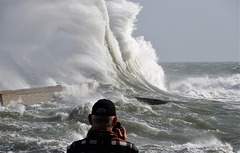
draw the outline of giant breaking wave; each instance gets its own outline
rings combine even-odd
[[[118,87],[129,86],[137,84],[142,88],[149,89],[156,86],[158,89],[165,90],[164,81],[164,73],[160,65],[157,64],[158,60],[155,51],[152,47],[150,42],[145,41],[143,37],[133,38],[132,33],[135,28],[136,16],[142,8],[139,4],[134,3],[124,0],[118,0],[106,2],[103,0],[62,0],[54,1],[50,0],[32,1],[22,1],[14,0],[10,2],[4,0],[0,2],[0,36],[0,74],[0,89],[12,89],[27,88],[60,84],[62,85],[96,81],[100,83],[111,84]]]

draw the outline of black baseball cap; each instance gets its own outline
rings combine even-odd
[[[92,110],[92,115],[99,116],[116,116],[116,110],[115,106],[113,102],[107,99],[101,99],[99,100],[93,105]]]

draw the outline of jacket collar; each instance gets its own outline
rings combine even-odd
[[[92,131],[89,135],[88,137],[93,138],[114,138],[118,136],[114,133],[115,132],[106,131]]]

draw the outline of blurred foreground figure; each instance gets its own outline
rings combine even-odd
[[[86,138],[78,141],[73,142],[67,149],[67,153],[78,153],[76,152],[83,153],[136,153],[140,152],[138,150],[133,143],[129,142],[128,141],[125,128],[122,126],[116,128],[116,132],[112,131],[113,127],[115,126],[117,122],[116,109],[114,103],[111,101],[106,99],[102,99],[98,101],[97,101],[92,108],[92,113],[88,115],[89,122],[92,126],[88,132],[88,134]]]

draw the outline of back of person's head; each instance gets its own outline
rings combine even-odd
[[[92,114],[91,112],[92,117],[92,121],[95,126],[107,127],[111,127],[112,125],[113,120],[116,116],[116,109],[114,103],[112,101],[105,99],[100,99],[93,105],[92,110]]]

